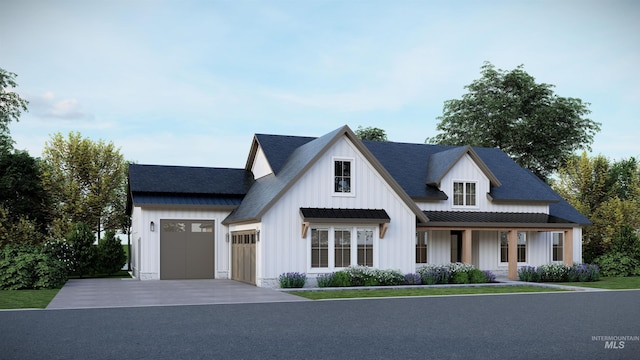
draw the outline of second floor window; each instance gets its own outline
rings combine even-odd
[[[453,206],[468,206],[473,207],[477,206],[476,182],[454,182],[453,191]]]
[[[334,160],[334,193],[346,193],[348,194],[352,192],[352,187],[351,189],[352,181],[352,162],[348,160]]]

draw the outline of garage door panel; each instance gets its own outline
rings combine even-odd
[[[209,279],[214,278],[214,250],[214,221],[170,220],[161,220],[160,253],[160,279]]]
[[[256,244],[256,236],[255,232],[241,232],[232,235],[232,279],[252,284],[256,284],[255,275],[256,271],[255,266]]]

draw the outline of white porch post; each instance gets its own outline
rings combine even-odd
[[[517,257],[517,230],[511,229],[508,234],[508,278],[511,280],[518,280]]]

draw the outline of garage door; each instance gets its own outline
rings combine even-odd
[[[232,233],[232,279],[252,284],[255,284],[255,273],[256,245],[256,234],[254,230],[250,232],[236,232]]]
[[[160,279],[214,279],[214,221],[210,220],[199,221],[193,220],[161,220],[160,249]]]

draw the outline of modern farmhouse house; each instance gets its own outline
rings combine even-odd
[[[352,265],[363,265],[383,269],[397,269],[408,274],[421,265],[462,262],[516,278],[518,266],[562,262],[568,264],[581,261],[582,229],[589,221],[536,176],[519,166],[500,149],[366,141],[359,140],[347,125],[318,138],[255,134],[245,167],[240,169],[137,165],[130,165],[128,211],[132,218],[132,267],[138,279],[229,278],[261,286],[276,287],[278,275],[287,272],[305,272],[312,283],[315,276]]]

